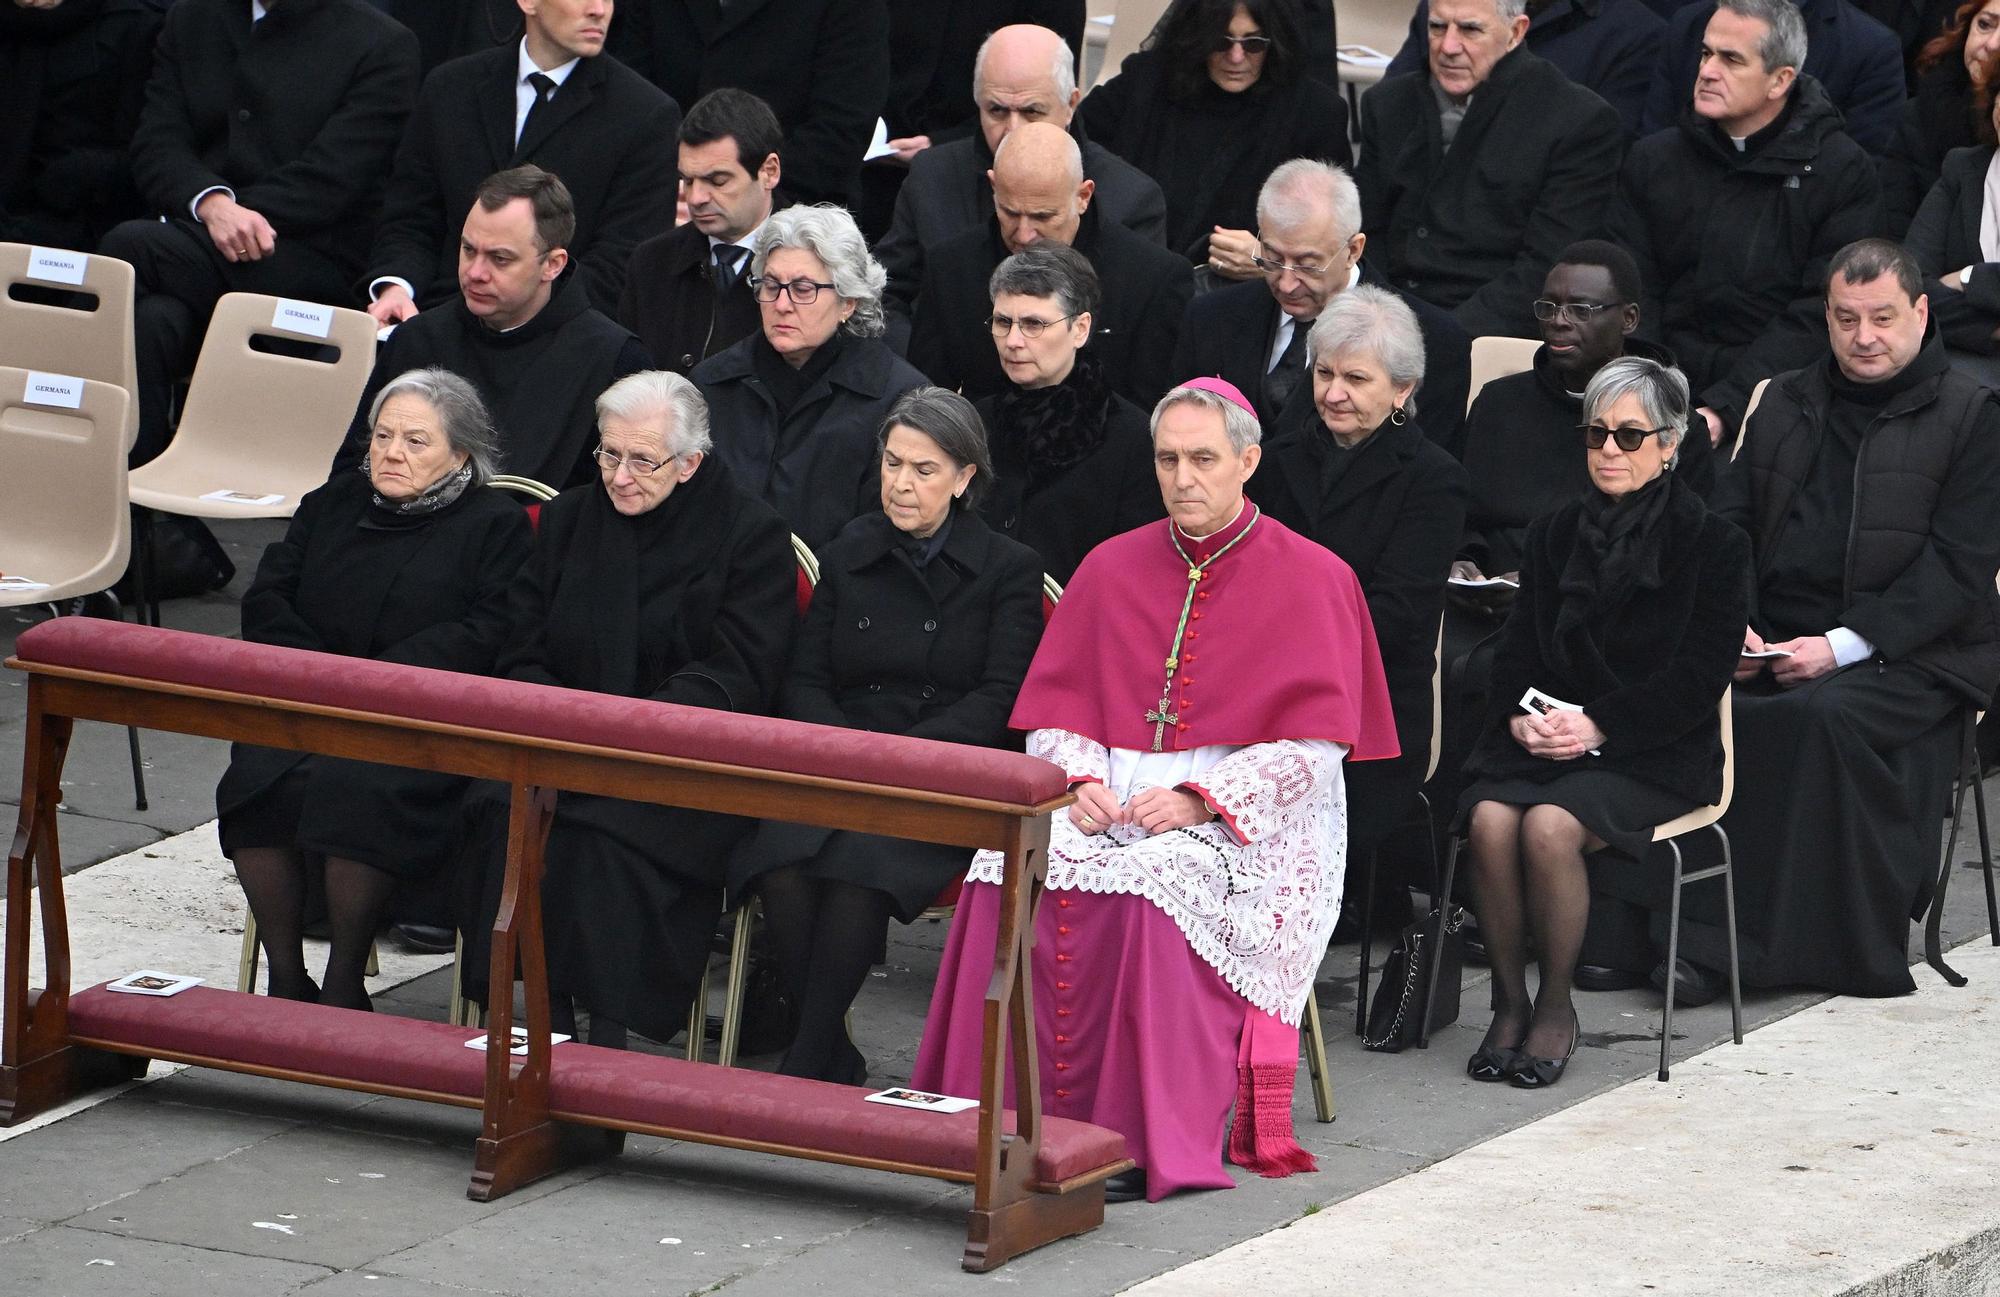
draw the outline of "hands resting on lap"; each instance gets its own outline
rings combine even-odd
[[[1147,788],[1135,794],[1126,805],[1121,806],[1109,789],[1101,783],[1087,782],[1076,786],[1077,801],[1067,811],[1071,824],[1087,836],[1104,833],[1114,825],[1133,824],[1152,835],[1204,823],[1217,817],[1197,794],[1174,788]]]
[[[1532,755],[1554,760],[1572,760],[1602,746],[1606,736],[1584,712],[1555,710],[1544,714],[1521,713],[1510,718],[1510,729],[1517,742]]]

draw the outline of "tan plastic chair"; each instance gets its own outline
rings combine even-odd
[[[1542,344],[1538,340],[1496,336],[1481,336],[1473,339],[1471,343],[1467,406],[1468,412],[1485,384],[1498,378],[1529,371],[1532,367],[1535,353]]]
[[[1730,459],[1733,463],[1740,454],[1747,436],[1750,420],[1760,403],[1771,380],[1768,377],[1760,380],[1753,389],[1731,450]]]
[[[19,368],[60,373],[115,385],[127,393],[128,402],[123,431],[127,451],[137,436],[138,412],[134,333],[135,274],[128,262],[95,254],[87,256],[81,285],[65,284],[29,273],[38,249],[24,244],[0,243],[0,359]],[[18,300],[11,295],[16,284],[89,294],[99,299],[94,310]]]
[[[1089,90],[1117,75],[1126,57],[1137,51],[1169,7],[1169,0],[1117,0],[1108,7],[1115,12],[1115,18],[1105,41],[1099,73]],[[1100,11],[1108,6],[1100,3],[1091,7]]]
[[[1739,964],[1731,844],[1720,822],[1731,804],[1734,785],[1733,687],[1726,687],[1718,703],[1720,736],[1723,753],[1722,790],[1716,803],[1690,811],[1653,829],[1652,842],[1669,845],[1672,861],[1672,894],[1666,967],[1668,974],[1662,1012],[1658,1081],[1668,1081],[1672,1022],[1675,1005],[1675,980],[1672,975],[1678,955],[1682,889],[1689,884],[1714,877],[1723,878],[1729,962],[1728,975],[1734,1044],[1743,1043]],[[1721,863],[1687,872],[1677,839],[1703,829],[1712,829],[1721,843]],[[1465,838],[1454,834],[1447,857],[1441,895],[1450,898],[1457,857]],[[1432,953],[1429,995],[1435,996],[1442,957],[1442,942]],[[1432,1005],[1427,998],[1424,1021],[1426,1033]],[[1428,1036],[1420,1036],[1420,1046],[1428,1047]]]
[[[28,400],[30,374],[51,371],[0,367],[0,574],[23,577],[47,588],[36,590],[0,590],[0,608],[56,604],[78,597],[108,592],[127,567],[131,542],[125,467],[133,397],[123,385],[84,379],[78,409]],[[138,732],[127,728],[136,809],[148,809]]]
[[[130,500],[145,509],[204,518],[289,518],[302,495],[326,481],[328,468],[346,433],[374,362],[377,325],[366,313],[333,306],[326,338],[273,323],[285,299],[257,294],[230,293],[219,300],[208,327],[177,431],[164,453],[131,473]],[[249,345],[258,335],[335,346],[340,354],[334,363],[261,352]],[[238,494],[243,500],[203,499],[221,490]],[[278,497],[271,504],[250,503],[265,495]],[[150,620],[159,623],[156,603]]]

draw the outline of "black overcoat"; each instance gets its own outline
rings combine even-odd
[[[760,331],[697,366],[691,376],[709,402],[715,456],[729,465],[741,488],[771,505],[814,550],[835,537],[851,518],[880,510],[878,434],[883,419],[900,395],[926,382],[923,375],[874,338],[847,337],[830,368],[787,413],[780,414],[776,400],[758,376],[752,349],[767,345]]]
[[[374,508],[366,475],[351,470],[304,496],[282,539],[266,547],[242,606],[243,638],[249,641],[466,673],[491,673],[505,633],[508,589],[532,546],[528,518],[511,498],[495,490],[473,489],[434,515],[403,519]],[[309,772],[298,845],[404,875],[426,873],[445,859],[465,778],[237,743],[216,792],[218,813],[226,823],[302,763]]]
[[[2000,264],[1987,260],[1979,241],[1986,176],[1996,149],[1990,145],[1957,149],[1946,155],[1937,183],[1929,190],[1904,242],[1926,278],[1929,304],[1937,329],[1949,347],[1988,356],[2000,349],[1993,334],[2000,325]],[[1945,289],[1937,280],[1968,266],[1975,268],[1960,291]]]
[[[493,173],[530,162],[561,177],[576,207],[576,231],[568,249],[596,307],[607,314],[616,311],[628,261],[638,242],[673,228],[677,179],[677,135],[681,114],[676,102],[609,55],[581,61],[516,146],[518,43],[447,61],[426,77],[382,200],[381,223],[366,268],[366,280],[394,276],[413,284],[418,305],[427,310],[456,298],[459,237],[477,187]]]
[[[1042,631],[1041,563],[1032,549],[992,532],[974,511],[959,510],[939,554],[920,572],[905,551],[901,535],[881,511],[854,519],[821,553],[821,577],[798,637],[777,711],[788,718],[815,723],[981,746],[1002,746],[1008,742],[1007,720]],[[770,869],[811,861],[814,873],[888,891],[903,922],[913,920],[971,859],[963,848],[766,820],[738,851],[729,871],[732,893]]]
[[[641,243],[630,260],[618,308],[617,321],[636,336],[660,368],[688,376],[697,365],[760,330],[762,320],[745,273],[724,293],[716,290],[708,237],[691,222]]]

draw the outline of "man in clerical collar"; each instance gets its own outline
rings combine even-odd
[[[2000,397],[1950,367],[1929,312],[1917,263],[1903,248],[1867,238],[1836,252],[1824,284],[1824,314],[1832,357],[1773,378],[1716,493],[1716,510],[1750,534],[1755,569],[1752,611],[1735,692],[1735,796],[1725,824],[1734,848],[1743,981],[1750,986],[1807,985],[1839,994],[1894,995],[1914,989],[1905,954],[1909,922],[1939,885],[1940,817],[1963,724],[2000,686],[2000,529],[1993,525],[1994,500],[2000,499]],[[1711,995],[1727,949],[1717,928],[1696,925],[1683,936],[1677,981]]]
[[[1046,893],[1036,914],[1035,997],[1045,1110],[1119,1130],[1138,1169],[1107,1184],[1110,1200],[1157,1199],[1182,1189],[1231,1187],[1222,1163],[1224,1116],[1235,1105],[1230,1160],[1270,1176],[1314,1167],[1293,1137],[1290,1115],[1300,1016],[1337,910],[1344,871],[1344,761],[1393,757],[1398,750],[1379,655],[1358,581],[1340,558],[1259,513],[1243,492],[1261,457],[1261,431],[1248,400],[1222,379],[1197,379],[1173,388],[1152,411],[1155,469],[1169,518],[1114,537],[1090,552],[1060,599],[1009,722],[1029,734],[1028,750],[1065,768],[1078,800],[1053,820]],[[971,1093],[976,1084],[1001,861],[984,852],[968,874],[933,1000],[913,1083],[945,1093]]]

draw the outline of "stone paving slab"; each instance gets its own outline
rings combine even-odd
[[[0,1250],[0,1289],[8,1294],[47,1297],[273,1297],[296,1292],[330,1273],[323,1268],[203,1247],[186,1247],[56,1226],[39,1230]]]

